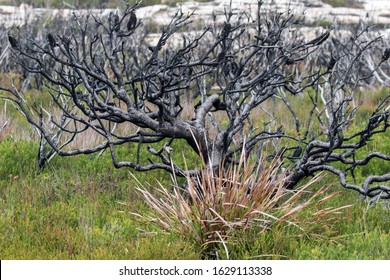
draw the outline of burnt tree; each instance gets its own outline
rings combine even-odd
[[[362,157],[357,153],[377,134],[385,133],[389,125],[389,89],[383,96],[364,125],[353,131],[349,129],[359,107],[358,96],[366,87],[389,83],[389,50],[380,36],[374,37],[364,25],[341,36],[333,25],[329,30],[321,29],[310,37],[300,26],[301,18],[294,16],[293,11],[262,11],[262,1],[258,1],[257,13],[234,11],[227,6],[223,20],[216,16],[201,29],[193,30],[195,15],[185,14],[179,9],[154,41],[145,30],[145,24],[137,18],[137,6],[127,6],[123,12],[112,12],[108,18],[100,18],[91,14],[82,16],[74,15],[65,31],[45,36],[40,40],[12,35],[11,47],[16,62],[27,71],[43,76],[54,106],[62,113],[58,116],[48,109],[28,104],[18,88],[3,88],[3,96],[17,105],[30,123],[40,131],[43,143],[47,143],[55,154],[66,156],[96,153],[109,149],[115,167],[129,167],[137,171],[160,169],[183,176],[197,172],[172,163],[170,144],[177,139],[185,140],[192,149],[205,160],[208,167],[218,170],[223,165],[236,164],[238,154],[244,153],[249,160],[276,156],[288,169],[286,187],[294,188],[302,179],[321,171],[328,171],[338,176],[342,186],[373,198],[390,198],[390,169],[383,174],[368,176],[362,184],[350,183],[355,169],[367,164],[373,159],[379,159],[388,164],[390,156],[379,151],[369,152]],[[88,131],[101,135],[102,142],[89,147],[73,147],[71,141]],[[118,160],[117,146],[128,142],[136,143],[139,147],[135,161]],[[299,109],[292,104],[292,99],[305,97],[310,99],[311,109],[302,117]],[[278,122],[278,110],[283,110],[283,115],[293,122],[293,129],[286,129],[283,123]],[[156,160],[142,161],[138,151],[145,145]],[[254,122],[252,116],[260,111],[265,118],[262,123]],[[161,143],[161,149],[151,148],[150,143]],[[40,157],[43,165],[49,157],[43,153]],[[131,124],[128,129],[118,129],[124,124]],[[188,99],[188,94],[194,95],[195,100]]]

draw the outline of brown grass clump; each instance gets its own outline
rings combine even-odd
[[[259,234],[281,226],[292,227],[296,228],[296,234],[300,236],[305,235],[309,237],[322,237],[338,214],[340,209],[348,206],[335,209],[320,207],[327,201],[333,197],[335,193],[325,195],[327,188],[323,187],[311,194],[306,189],[321,178],[315,177],[295,191],[289,191],[283,188],[286,173],[280,173],[280,166],[273,162],[267,166],[263,163],[257,168],[252,164],[245,163],[241,158],[239,166],[232,166],[226,170],[222,169],[216,172],[205,166],[196,177],[187,178],[188,186],[187,190],[183,192],[175,179],[173,189],[169,190],[160,184],[156,196],[142,186],[137,189],[150,209],[150,213],[146,214],[132,213],[143,220],[156,225],[165,231],[178,234],[199,247],[203,255],[211,256],[222,245],[228,259],[229,255],[228,244],[239,240],[236,238],[245,238],[245,233],[255,230]]]

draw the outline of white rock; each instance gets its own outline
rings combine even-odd
[[[365,9],[335,8],[323,3],[319,0],[266,0],[263,7],[264,11],[268,11],[275,8],[281,11],[292,9],[295,14],[305,13],[305,20],[309,23],[317,24],[320,21],[327,21],[332,22],[337,18],[338,23],[357,23],[362,19],[368,20],[371,24],[390,25],[390,1],[383,0],[367,1],[363,3]],[[200,21],[208,21],[213,10],[218,15],[223,15],[225,9],[232,1],[232,8],[235,14],[241,11],[250,11],[254,14],[256,10],[257,0],[216,0],[204,3],[199,3],[195,1],[185,2],[181,5],[183,12],[187,13],[194,12]],[[38,15],[46,13],[50,15],[58,14],[59,10],[41,9],[34,9],[27,5],[23,4],[19,7],[5,6],[0,6],[0,24],[6,27],[22,24],[28,19],[32,19]],[[167,24],[172,16],[177,10],[178,7],[171,7],[167,5],[156,5],[154,6],[144,7],[137,9],[137,17],[145,20],[149,19],[159,24]],[[93,10],[92,12],[103,16],[109,14],[110,10]],[[68,10],[61,10],[63,15],[69,14],[74,11]],[[85,10],[77,10],[78,14],[88,12]]]

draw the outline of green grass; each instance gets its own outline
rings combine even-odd
[[[37,144],[31,142],[4,140],[0,142],[0,159],[2,163],[0,167],[0,254],[3,259],[200,259],[200,253],[189,243],[180,236],[161,232],[132,218],[131,212],[147,213],[147,207],[134,190],[135,182],[128,170],[123,169],[117,170],[112,168],[108,155],[104,155],[100,158],[88,156],[80,156],[73,158],[57,158],[46,171],[38,174],[35,160]],[[357,194],[342,189],[340,194],[327,205],[337,207],[352,203],[354,207],[342,211],[347,220],[336,223],[330,227],[334,233],[328,241],[303,237],[297,239],[295,235],[278,228],[258,236],[254,230],[238,243],[228,245],[231,258],[236,259],[260,258],[265,259],[390,259],[390,224],[389,211],[379,204],[367,210],[367,203],[359,202]],[[158,173],[135,173],[144,182],[149,182],[151,191],[156,184],[155,178],[160,178],[165,184],[169,184],[169,176]],[[144,234],[140,229],[155,231],[155,234]],[[333,182],[330,177],[317,185]],[[339,189],[336,182],[333,191]],[[222,247],[219,256],[224,256]]]
[[[127,170],[113,170],[109,161],[104,157],[97,163],[93,158],[83,157],[55,161],[45,173],[37,174],[35,163],[35,144],[22,141],[18,142],[2,141],[0,145],[2,166],[0,170],[0,192],[1,200],[0,233],[1,239],[0,254],[3,259],[107,259],[198,258],[189,248],[185,257],[181,252],[188,247],[179,237],[164,235],[159,236],[143,235],[138,229],[141,225],[133,223],[129,212],[145,208],[142,203],[135,194],[131,177]],[[154,248],[165,248],[158,253]],[[153,178],[144,178],[152,182]]]
[[[31,140],[22,140],[23,131],[34,131],[10,105],[7,110],[7,117],[12,117],[10,127],[14,130],[0,136],[0,256],[4,259],[200,259],[202,255],[198,248],[177,234],[168,234],[139,220],[135,219],[131,212],[149,215],[149,209],[134,189],[138,185],[128,169],[115,169],[107,152],[98,157],[94,154],[72,157],[56,157],[43,172],[39,173],[36,162],[38,144]],[[369,208],[355,192],[343,189],[333,176],[329,175],[313,188],[313,192],[327,183],[331,185],[330,192],[339,191],[339,195],[327,202],[324,207],[339,207],[353,203],[351,208],[342,210],[341,216],[345,219],[329,225],[328,239],[310,238],[306,236],[297,237],[297,233],[278,226],[267,232],[249,231],[236,242],[227,244],[231,259],[390,259],[390,203],[378,203]],[[370,115],[374,105],[386,91],[380,91],[361,96],[362,105],[356,118],[355,129],[363,127]],[[166,187],[173,185],[168,173],[161,171],[155,171],[144,173],[133,173],[152,193],[157,185],[157,179]],[[359,158],[369,151],[378,150],[390,154],[390,134],[388,132],[375,138],[356,154]],[[192,165],[200,162],[195,155],[189,152],[187,144],[174,140],[173,145],[175,162],[180,166],[184,165],[183,152],[186,156],[186,163]],[[381,174],[390,172],[390,166],[374,160],[370,164],[356,171],[356,180],[361,181],[370,174]],[[306,98],[297,97],[290,100],[291,104],[296,108],[299,118],[303,119],[311,102]],[[117,153],[120,159],[133,159],[136,154],[136,144],[119,146]],[[281,114],[276,117],[286,130],[293,131],[295,122],[286,114]],[[267,118],[266,114],[257,112],[254,117],[260,127]],[[149,155],[143,148],[140,158],[146,161]],[[220,247],[218,253],[219,257],[225,257],[224,248]],[[42,103],[48,102],[42,98]]]

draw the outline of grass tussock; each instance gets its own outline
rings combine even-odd
[[[294,234],[298,237],[306,236],[312,238],[326,238],[325,233],[329,234],[332,223],[340,218],[339,214],[341,209],[350,207],[350,205],[333,208],[325,208],[321,206],[337,194],[327,192],[327,187],[323,187],[313,193],[309,194],[308,189],[311,185],[318,181],[320,177],[314,178],[293,192],[285,189],[284,184],[286,173],[279,173],[278,163],[273,162],[267,166],[264,162],[256,168],[253,164],[245,163],[242,157],[239,165],[220,170],[216,172],[206,166],[200,171],[198,176],[187,178],[188,188],[183,192],[174,177],[173,189],[169,190],[160,183],[156,195],[140,185],[137,189],[141,196],[149,207],[150,212],[146,214],[132,213],[139,218],[155,225],[165,231],[180,235],[198,247],[202,256],[217,256],[218,248],[222,248],[229,260],[229,244],[240,243],[242,238],[246,238],[255,231],[257,236],[277,228],[291,232],[289,228],[293,228]]]

